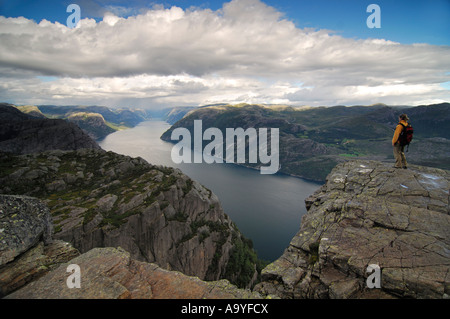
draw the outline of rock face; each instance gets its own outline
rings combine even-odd
[[[450,294],[450,220],[449,197],[450,175],[448,171],[411,165],[408,170],[394,169],[390,165],[372,161],[351,161],[337,166],[328,176],[327,183],[306,201],[308,212],[303,218],[301,228],[281,257],[262,271],[262,282],[254,289],[262,293],[272,293],[284,298],[394,298],[398,297],[417,298],[447,298]],[[370,264],[379,266],[381,274],[381,289],[367,287],[367,280],[371,273],[367,269]]]
[[[8,196],[0,195],[0,266],[12,261],[16,257],[26,251],[31,247],[35,245],[41,240],[47,242],[51,239],[52,231],[51,217],[48,209],[43,203],[36,199],[18,196]]]
[[[12,106],[4,103],[0,105],[0,151],[18,154],[26,154],[51,150],[72,150],[86,148],[100,149],[97,143],[76,125],[59,119],[40,119],[23,113]]]
[[[259,294],[247,290],[239,289],[225,280],[208,282],[176,272],[165,270],[156,265],[132,259],[129,253],[120,248],[95,248],[82,255],[67,242],[51,239],[52,223],[49,209],[44,203],[35,198],[24,196],[0,195],[0,297],[19,299],[92,298],[112,299],[135,298],[141,299],[158,298],[170,299],[177,298],[190,298],[194,299],[207,298],[262,298]],[[69,264],[77,264],[80,268],[81,289],[69,289],[67,281],[70,274],[67,270]]]
[[[205,267],[197,256],[199,243],[203,250],[202,258],[208,260],[208,237],[226,239],[221,247],[216,240],[214,257],[225,251],[224,245],[233,251],[232,239],[223,235],[226,231],[215,222],[224,217],[226,226],[229,222],[219,211],[209,207],[210,219],[193,208],[216,202],[207,190],[185,180],[176,170],[154,167],[144,172],[151,172],[157,184],[142,171],[136,171],[131,182],[143,197],[152,195],[141,190],[139,175],[145,179],[149,191],[158,187],[157,198],[146,210],[119,218],[105,213],[131,201],[122,198],[135,198],[119,187],[114,194],[110,192],[112,184],[118,186],[116,174],[130,177],[129,158],[92,150],[82,150],[84,162],[88,163],[88,153],[99,163],[108,163],[107,155],[117,159],[112,166],[120,169],[94,188],[108,190],[107,194],[91,202],[91,189],[83,197],[80,189],[74,197],[76,179],[65,184],[64,192],[48,199],[59,228],[57,234],[89,241],[101,235],[111,241],[122,236],[115,244],[129,245],[130,253],[121,248],[93,248],[80,255],[70,244],[50,238],[52,231],[50,213],[45,205],[37,199],[24,196],[0,195],[0,295],[9,298],[224,298],[260,298],[264,296],[291,298],[448,298],[450,294],[450,216],[449,196],[450,172],[439,169],[411,166],[408,170],[394,169],[389,165],[371,161],[353,161],[338,165],[327,178],[327,183],[306,201],[308,212],[303,218],[302,226],[282,256],[263,270],[261,282],[252,291],[240,289],[224,280],[206,282],[133,257],[140,256],[129,243],[132,238],[143,256],[158,255],[157,248],[162,244],[161,254],[169,255],[175,252],[198,263],[201,270]],[[71,152],[50,152],[44,154],[15,157],[11,170],[23,177],[31,192],[44,194],[49,183],[45,177],[29,172],[38,169],[29,165],[39,158],[39,166],[47,165],[47,157],[69,172],[71,165],[79,167],[75,159],[82,155]],[[66,284],[69,274],[66,267],[70,264],[80,265],[81,289],[69,289]],[[374,273],[368,272],[369,264],[380,268],[380,288],[368,288],[368,282]],[[221,262],[228,257],[225,273],[233,257],[232,253],[213,258],[222,272]],[[94,214],[83,214],[80,197],[92,206]],[[175,204],[184,205],[183,215],[170,215],[171,205],[178,212],[181,208]],[[185,236],[180,242],[165,236],[170,229],[171,236]],[[62,221],[67,221],[76,230],[72,234]],[[147,247],[140,240],[141,236],[154,243]],[[59,208],[73,206],[69,213],[58,212]],[[2,174],[0,184],[12,189],[5,179]],[[199,196],[193,203],[182,197]],[[171,257],[167,257],[169,268],[176,264]],[[170,176],[178,176],[173,184],[168,183]],[[141,159],[130,159],[138,167]],[[88,219],[86,223],[76,224],[83,217]],[[0,161],[3,170],[8,161]],[[43,184],[32,183],[38,178]],[[60,198],[64,193],[73,197]],[[82,173],[90,177],[88,169]],[[158,241],[158,236],[169,244]],[[57,219],[62,214],[66,214],[65,218]],[[148,227],[147,231],[137,227]]]
[[[141,158],[134,158],[94,149],[85,149],[72,152],[56,151],[18,156],[7,154],[0,155],[0,194],[22,194],[37,197],[47,202],[53,216],[55,238],[69,242],[82,253],[97,247],[121,247],[130,253],[131,257],[140,261],[153,262],[166,269],[175,270],[206,280],[228,279],[240,287],[251,286],[256,278],[256,254],[223,210],[216,195],[179,171],[171,168],[150,165]]]
[[[79,254],[78,251],[66,243],[56,240],[52,240],[52,226],[50,213],[46,205],[40,201],[34,198],[23,196],[16,196],[0,195],[0,297],[5,295],[42,276],[60,264],[66,262]]]
[[[130,254],[120,248],[96,248],[71,260],[69,264],[77,264],[80,268],[80,288],[69,289],[66,284],[68,276],[67,267],[69,263],[63,265],[36,281],[6,297],[10,299],[37,299],[41,298],[60,299],[183,299],[207,299],[262,298],[259,294],[247,290],[239,289],[232,285],[226,280],[206,282],[194,277],[190,277],[178,272],[165,270],[154,264],[138,261],[130,258]]]

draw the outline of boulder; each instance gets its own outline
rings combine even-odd
[[[51,217],[48,207],[38,199],[26,196],[0,195],[0,267],[9,262],[35,245],[42,240],[47,243],[51,240],[53,228]]]
[[[21,196],[0,195],[0,297],[8,294],[34,280],[42,276],[60,264],[65,262],[80,254],[79,252],[68,243],[52,239],[52,233],[53,227],[49,210],[45,204],[36,198]]]

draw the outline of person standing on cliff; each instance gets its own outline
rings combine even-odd
[[[407,169],[407,163],[406,158],[404,152],[404,145],[401,145],[400,140],[399,142],[400,135],[403,130],[408,124],[409,119],[407,115],[403,114],[399,116],[399,122],[395,130],[394,135],[392,140],[393,152],[395,160],[395,168],[400,168]]]

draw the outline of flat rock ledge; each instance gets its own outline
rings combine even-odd
[[[308,211],[303,217],[301,227],[282,256],[262,271],[262,282],[253,289],[263,294],[271,294],[286,298],[450,298],[450,222],[449,195],[450,173],[443,170],[413,165],[407,169],[395,169],[389,164],[373,161],[356,160],[340,164],[328,175],[326,184],[305,201]],[[374,283],[375,272],[368,270],[369,265],[376,265],[380,270],[380,288],[369,288],[368,282]]]
[[[120,248],[95,248],[73,259],[68,263],[62,264],[56,269],[35,281],[7,296],[7,299],[128,299],[233,299],[258,299],[262,297],[258,294],[249,290],[240,289],[225,280],[207,282],[195,277],[187,276],[179,272],[162,269],[156,264],[143,262],[132,259],[129,253]],[[67,281],[71,273],[66,271],[71,263],[80,266],[80,288],[68,288]]]

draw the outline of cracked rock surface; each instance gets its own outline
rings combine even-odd
[[[281,257],[262,271],[262,282],[254,289],[264,294],[272,294],[287,298],[450,298],[450,221],[449,196],[450,172],[438,169],[418,166],[412,166],[405,170],[392,168],[392,165],[379,162],[358,160],[340,164],[328,175],[326,184],[305,201],[309,213],[303,216],[301,228]],[[380,288],[369,288],[366,281],[372,273],[366,271],[370,264],[378,265],[381,271]]]
[[[0,298],[36,279],[41,277],[62,263],[66,262],[79,254],[77,250],[67,243],[62,241],[52,239],[52,224],[50,212],[47,206],[38,199],[26,196],[4,195],[0,195]]]
[[[66,282],[68,277],[67,268],[68,264],[63,264],[53,271],[24,287],[7,296],[10,299],[36,299],[40,298],[61,299],[197,299],[205,298],[209,299],[262,298],[259,294],[243,289],[239,289],[225,280],[206,282],[196,277],[187,276],[179,272],[169,271],[161,268],[155,264],[138,261],[130,257],[129,253],[120,248],[96,248],[71,260],[69,264],[77,264],[80,268],[80,289],[69,289]]]

